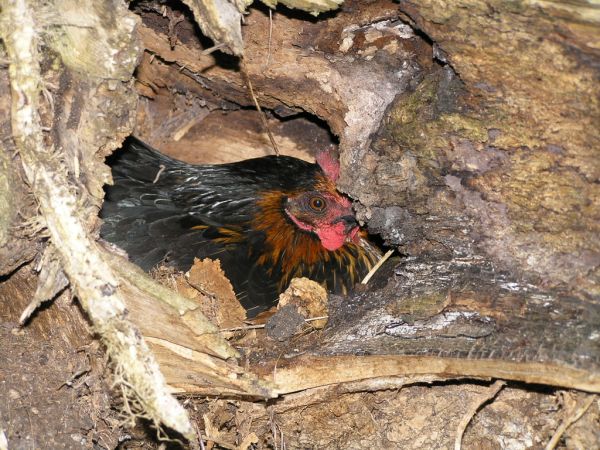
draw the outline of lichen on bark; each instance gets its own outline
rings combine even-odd
[[[383,233],[390,244],[400,245],[411,254],[443,254],[476,252],[489,256],[506,268],[547,285],[569,286],[585,297],[598,297],[598,268],[600,264],[600,212],[599,161],[597,157],[600,140],[597,131],[600,115],[596,38],[598,18],[584,8],[560,8],[552,2],[537,2],[535,6],[525,2],[465,1],[440,6],[438,1],[404,2],[399,5],[415,25],[434,40],[437,55],[446,62],[463,86],[456,96],[441,78],[424,80],[415,92],[397,99],[372,146],[387,156],[377,163],[364,153],[362,176],[389,172],[395,163],[398,173],[410,172],[394,202],[390,186],[382,188],[374,180],[365,193],[357,190],[348,182],[344,186],[367,207],[363,212],[374,231]],[[384,197],[383,205],[375,200]]]

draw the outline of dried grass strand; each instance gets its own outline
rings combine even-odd
[[[559,443],[563,435],[571,425],[578,421],[587,411],[591,406],[593,402],[597,399],[597,395],[591,395],[580,404],[566,420],[561,423],[561,424],[555,432],[545,448],[545,450],[554,450]]]
[[[262,124],[268,136],[272,146],[276,155],[279,156],[280,154],[279,148],[276,142],[268,124],[265,114],[260,105],[256,96],[247,70],[246,65],[244,60],[242,60],[241,67],[241,72],[245,81],[247,84],[250,95],[257,110]]]
[[[360,284],[366,285],[374,275],[382,266],[393,253],[395,249],[391,249],[386,252],[369,272],[363,279]]]

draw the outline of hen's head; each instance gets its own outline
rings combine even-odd
[[[288,198],[285,207],[286,213],[301,230],[312,232],[318,236],[323,246],[328,250],[337,250],[347,241],[353,240],[359,229],[349,200],[338,193],[318,190],[305,192]]]
[[[339,163],[331,148],[317,154],[317,161],[322,171],[315,179],[314,189],[296,193],[288,197],[284,206],[285,212],[298,228],[316,234],[325,248],[332,251],[339,249],[346,241],[352,241],[356,238],[359,229],[350,200],[336,190],[335,183],[339,174]]]

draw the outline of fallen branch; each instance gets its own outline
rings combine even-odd
[[[464,359],[438,356],[408,355],[367,355],[363,356],[345,355],[312,355],[305,353],[292,358],[272,360],[255,367],[254,372],[265,379],[272,381],[277,387],[276,393],[282,395],[328,385],[352,382],[373,378],[430,375],[445,379],[468,378],[488,379],[497,378],[572,388],[596,393],[600,391],[600,375],[591,375],[588,371],[557,364],[529,362],[514,362],[503,360]]]
[[[26,0],[2,0],[0,4],[4,18],[1,33],[10,61],[9,69],[12,101],[11,119],[13,136],[20,155],[25,175],[38,204],[58,257],[76,295],[106,347],[108,353],[124,383],[131,387],[128,391],[143,410],[144,414],[156,423],[163,423],[190,439],[195,436],[186,412],[173,396],[169,394],[168,388],[155,360],[137,329],[127,319],[127,310],[123,300],[117,293],[118,281],[110,266],[102,258],[101,251],[86,230],[85,221],[81,214],[81,200],[77,197],[75,188],[69,180],[59,152],[44,145],[39,109],[39,100],[43,83],[41,76],[38,49],[41,45],[33,15],[37,8]]]

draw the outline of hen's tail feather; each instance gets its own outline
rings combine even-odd
[[[162,181],[159,172],[177,167],[180,163],[151,149],[132,136],[124,146],[125,150],[117,153],[108,161],[112,168],[114,184],[106,188],[106,197],[101,214],[104,223],[101,229],[101,237],[117,245],[126,250],[131,260],[145,270],[149,270],[164,260],[170,254],[176,254],[179,241],[186,250],[179,255],[189,255],[189,245],[197,246],[206,243],[200,236],[193,238],[200,233],[192,233],[183,225],[189,214],[174,202],[167,187],[172,185],[173,181],[168,171]],[[191,266],[192,258],[186,257],[184,261],[175,261],[174,265]]]
[[[104,221],[101,230],[101,237],[117,245],[126,251],[131,261],[147,271],[162,263],[186,271],[192,266],[194,257],[202,258],[209,257],[221,260],[221,266],[234,287],[240,301],[250,316],[269,308],[277,298],[276,286],[265,273],[258,273],[264,268],[254,268],[255,276],[248,276],[248,270],[253,267],[255,261],[251,261],[245,245],[229,246],[214,239],[221,237],[218,227],[207,225],[182,202],[178,202],[173,188],[185,184],[185,175],[196,177],[196,184],[204,166],[190,166],[167,157],[147,147],[137,139],[131,137],[124,149],[108,161],[112,168],[114,185],[106,187],[106,197],[101,216]],[[214,176],[214,170],[209,166],[209,177]]]

